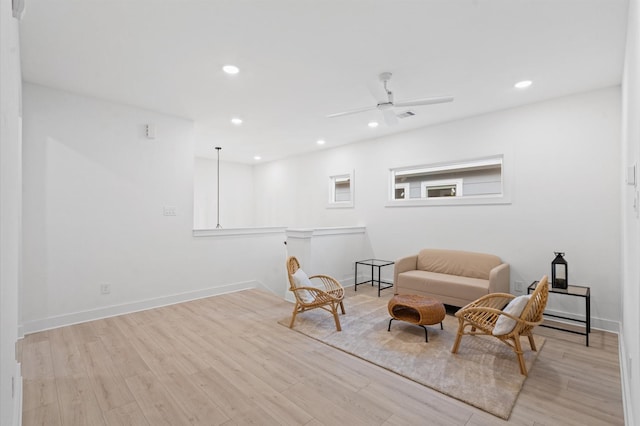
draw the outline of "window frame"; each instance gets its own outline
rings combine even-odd
[[[337,173],[329,176],[329,180],[328,201],[327,208],[354,208],[354,177],[355,173],[352,171],[345,173]],[[335,201],[336,193],[336,184],[346,181],[349,181],[349,201]]]
[[[395,199],[395,190],[400,189],[404,189],[406,196],[405,197],[401,199],[397,199],[398,200],[408,200],[409,198],[408,196],[410,193],[410,184],[408,183],[396,183],[395,186],[393,194],[393,198]]]
[[[456,193],[453,197],[463,197],[463,179],[459,178],[459,179],[430,180],[420,181],[421,189],[421,199],[446,198],[444,197],[429,197],[428,193],[428,189],[439,189],[432,187],[445,186],[455,186]]]
[[[427,163],[415,165],[389,168],[388,200],[384,207],[444,206],[451,205],[478,205],[511,204],[511,188],[512,184],[511,173],[511,156],[507,154],[499,154],[462,160],[434,163]],[[501,168],[501,192],[496,194],[466,195],[451,197],[439,197],[404,199],[395,199],[395,186],[400,184],[396,183],[396,177],[412,174],[463,169],[476,166],[499,164]],[[433,181],[452,181],[457,178],[451,179],[437,179]],[[421,183],[421,196],[424,190]]]

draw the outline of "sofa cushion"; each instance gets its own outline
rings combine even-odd
[[[424,271],[488,280],[491,270],[502,263],[500,258],[494,255],[479,253],[461,251],[434,249],[424,249],[419,252],[417,262],[417,269]]]
[[[431,294],[438,295],[442,295],[467,300],[474,300],[489,293],[489,284],[488,280],[431,272],[419,270],[414,270],[401,273],[398,276],[398,284],[404,289],[408,291],[412,290],[425,291]]]

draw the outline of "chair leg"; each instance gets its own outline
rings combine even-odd
[[[527,376],[527,373],[525,361],[523,356],[523,352],[521,347],[520,338],[517,334],[514,338],[515,350],[518,360],[521,374]]]
[[[455,342],[451,352],[455,354],[458,351],[460,342],[463,335],[463,333],[464,325],[463,320],[459,320],[459,325]]]
[[[341,331],[341,327],[338,315],[337,305],[333,304],[332,306],[332,310],[335,322],[336,328],[337,331]]]
[[[341,311],[344,316],[345,312],[344,306],[342,301],[341,300],[340,305]]]
[[[538,351],[537,350],[534,339],[532,334],[529,334],[528,337],[531,349],[534,351]]]
[[[293,310],[292,316],[289,327],[292,328],[294,324],[294,322],[298,312],[298,302],[296,302],[296,303]]]

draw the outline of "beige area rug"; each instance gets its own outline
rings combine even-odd
[[[504,419],[508,419],[526,377],[520,374],[517,359],[513,351],[497,339],[486,336],[464,336],[457,355],[450,352],[456,336],[458,319],[448,314],[443,322],[444,330],[438,325],[428,327],[429,342],[425,343],[425,333],[421,327],[394,320],[388,333],[387,328],[390,317],[387,310],[388,298],[365,295],[358,295],[345,299],[346,315],[340,315],[342,331],[336,332],[333,317],[326,311],[317,309],[299,314],[294,325],[294,330],[326,344],[358,357]],[[528,339],[522,338],[528,372],[537,356],[537,352],[530,351]],[[534,336],[538,351],[542,349],[544,337]],[[288,327],[291,316],[278,321],[282,325]]]

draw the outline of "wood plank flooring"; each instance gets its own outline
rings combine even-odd
[[[23,418],[24,425],[291,425],[502,425],[624,425],[616,334],[594,331],[590,338],[591,348],[584,347],[584,337],[538,327],[536,332],[548,338],[525,383],[508,422],[281,326],[276,321],[290,314],[293,305],[261,290],[248,290],[32,334],[25,337],[19,347],[24,381]],[[374,291],[362,285],[357,291]],[[388,289],[382,297],[392,297]]]

